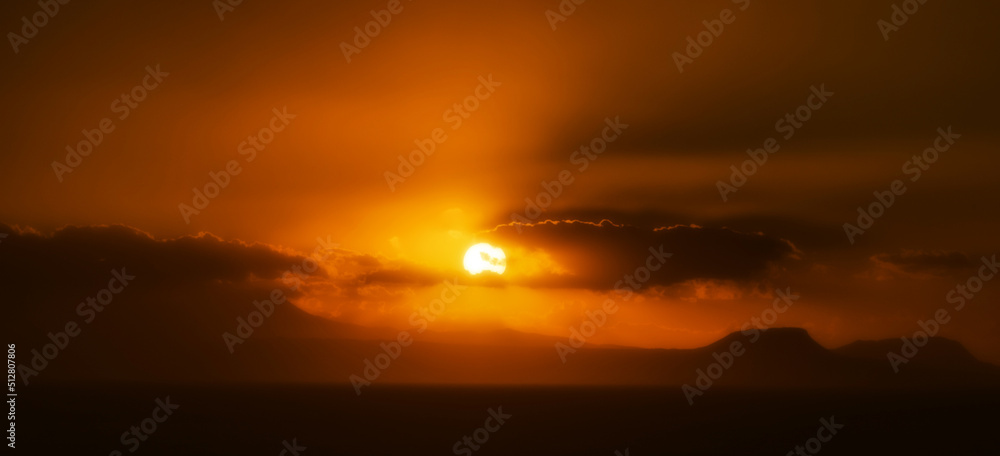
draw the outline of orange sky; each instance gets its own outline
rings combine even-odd
[[[786,0],[750,3],[744,12],[734,2],[585,2],[553,31],[544,13],[559,2],[410,2],[348,63],[340,49],[384,2],[245,2],[220,19],[207,1],[196,5],[120,3],[113,18],[91,4],[70,3],[15,54],[9,49],[1,59],[6,147],[0,159],[0,223],[49,232],[66,225],[126,224],[161,238],[209,234],[309,253],[319,237],[336,240],[342,250],[325,265],[330,277],[314,278],[297,304],[312,313],[366,326],[407,328],[409,316],[440,294],[443,280],[455,277],[471,287],[433,324],[436,331],[503,328],[562,337],[614,293],[614,282],[643,264],[648,248],[664,243],[676,254],[591,342],[649,347],[693,347],[713,341],[769,308],[774,289],[789,287],[803,297],[779,324],[804,327],[828,347],[859,339],[907,336],[946,302],[947,292],[975,273],[981,257],[999,254],[996,169],[996,43],[981,36],[989,15],[961,5],[929,4],[886,43],[875,24],[890,14],[889,5],[851,0],[851,8]],[[717,184],[769,137],[782,138],[774,123],[804,103],[819,84],[834,94],[738,191],[721,200]],[[990,283],[941,333],[963,342],[984,359],[1000,361],[997,301],[1000,284]],[[906,179],[907,192],[852,246],[842,228],[895,179]],[[471,277],[460,268],[465,249],[483,240],[505,248],[509,267],[502,277]],[[725,8],[734,9],[737,19],[681,73],[671,57]],[[533,222],[578,220],[584,223],[502,226],[565,171],[574,179]],[[952,126],[962,138],[916,181],[910,181],[903,164],[934,143],[938,128]],[[107,117],[116,125],[72,172],[57,175],[52,166]],[[410,176],[391,189],[384,174],[439,129],[447,136]],[[180,209],[233,160],[241,170],[188,224]],[[143,81],[149,65],[168,74],[123,119],[114,101]],[[605,133],[609,117],[627,125],[583,171],[577,149]],[[281,125],[269,143],[250,154],[242,141],[268,127]],[[9,19],[32,13],[35,4],[1,6]],[[458,124],[455,103],[479,105]],[[272,123],[276,110],[291,114]]]

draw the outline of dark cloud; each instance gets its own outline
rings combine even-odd
[[[0,225],[0,233],[9,233],[8,238],[0,238],[0,269],[4,275],[3,281],[33,287],[43,287],[58,276],[60,283],[89,284],[107,275],[112,268],[127,267],[129,272],[140,272],[148,280],[164,286],[182,286],[193,283],[220,281],[235,283],[262,281],[291,286],[294,282],[285,275],[298,269],[306,279],[304,283],[328,282],[348,290],[375,284],[424,286],[439,283],[446,277],[438,272],[407,262],[336,248],[323,252],[322,267],[312,272],[303,272],[307,256],[265,244],[224,240],[209,233],[168,239],[157,239],[141,230],[121,225],[80,227],[68,226],[48,235],[29,229],[21,229]]]
[[[842,249],[845,244],[843,228],[839,225],[818,222],[802,217],[762,214],[712,215],[676,212],[652,208],[636,209],[630,210],[604,206],[578,207],[555,210],[550,209],[545,212],[546,218],[553,220],[577,220],[598,223],[603,219],[613,220],[617,223],[651,230],[659,227],[679,225],[698,225],[704,227],[723,228],[741,232],[764,232],[776,237],[789,240],[802,250],[812,251],[834,249]],[[497,225],[510,222],[510,214],[525,210],[523,204],[519,207],[513,206],[507,211],[498,213],[495,219]]]
[[[531,283],[541,286],[580,287],[595,289],[610,289],[627,274],[631,274],[651,261],[655,268],[663,251],[672,254],[660,269],[652,273],[647,285],[668,285],[695,279],[715,279],[747,282],[767,278],[780,261],[797,256],[798,250],[791,242],[760,233],[745,233],[723,228],[706,228],[694,225],[679,225],[649,229],[617,224],[607,220],[596,223],[571,220],[559,221],[547,221],[531,224],[512,223],[498,226],[488,234],[501,245],[519,245],[551,255],[568,273],[549,275],[539,279],[527,279]]]
[[[876,267],[903,274],[911,275],[938,276],[943,277],[967,273],[978,263],[965,253],[957,252],[904,250],[899,253],[884,253],[872,256],[871,261],[875,263]]]
[[[322,267],[313,271],[298,290],[291,288],[296,282],[283,280],[284,273],[305,267],[308,257],[267,245],[224,240],[209,234],[159,240],[142,231],[125,226],[66,227],[50,234],[0,225],[0,264],[0,288],[3,292],[5,318],[0,323],[0,332],[23,351],[22,363],[30,363],[31,351],[51,342],[49,333],[61,334],[70,323],[81,331],[33,382],[67,378],[155,378],[159,380],[239,374],[222,333],[236,333],[239,320],[262,308],[254,303],[274,300],[266,318],[234,353],[266,343],[258,339],[299,338],[361,338],[372,331],[310,315],[293,304],[308,294],[311,283],[330,279]],[[126,278],[127,284],[108,285],[117,272]],[[359,261],[358,257],[344,254],[342,264]],[[85,304],[89,298],[103,299],[98,306]]]
[[[75,283],[86,282],[95,276],[103,277],[113,268],[127,267],[131,271],[141,271],[148,279],[167,284],[219,280],[236,282],[245,280],[252,276],[264,279],[277,279],[294,265],[303,261],[304,257],[261,244],[250,244],[237,241],[225,241],[208,233],[158,240],[140,230],[121,225],[76,227],[69,226],[47,235],[28,229],[18,229],[0,225],[0,230],[10,233],[0,246],[0,269],[3,273],[3,281],[18,285],[44,288],[51,286],[52,277],[59,277]]]

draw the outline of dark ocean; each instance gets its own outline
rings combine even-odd
[[[6,454],[77,455],[207,455],[292,455],[291,446],[303,455],[616,455],[786,455],[819,435],[827,439],[819,454],[880,454],[975,455],[1000,454],[997,430],[1000,392],[943,391],[924,393],[769,391],[710,389],[691,406],[678,388],[455,387],[406,387],[374,384],[357,397],[350,385],[325,386],[273,385],[199,387],[167,385],[76,387],[31,386],[19,388],[16,454],[7,447]],[[840,427],[835,435],[818,431],[830,417]],[[176,410],[152,412],[168,397]],[[135,425],[144,439],[122,435]],[[467,435],[478,450],[458,444]],[[492,410],[504,418],[487,422]],[[482,444],[475,442],[477,429],[487,427],[494,431],[477,431]]]

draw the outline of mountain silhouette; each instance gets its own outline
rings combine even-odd
[[[916,355],[908,360],[907,366],[915,366],[959,370],[980,367],[984,364],[977,359],[959,342],[941,337],[931,337],[925,346],[919,348]],[[902,354],[904,344],[901,339],[885,339],[874,341],[857,341],[835,349],[832,351],[845,356],[857,358],[876,359],[885,361],[889,352]]]
[[[554,345],[567,339],[502,330],[476,332],[409,331],[414,343],[401,349],[388,368],[379,369],[371,384],[672,385],[694,385],[702,375],[719,373],[718,363],[724,370],[711,384],[729,387],[779,388],[816,388],[861,387],[890,388],[1000,385],[998,368],[978,361],[958,342],[935,338],[895,374],[885,356],[889,350],[899,351],[900,341],[861,341],[833,350],[825,349],[800,328],[774,328],[752,333],[734,332],[707,346],[693,349],[652,349],[594,346],[579,347],[562,362]],[[261,326],[230,351],[222,333],[237,334],[238,320],[254,310],[252,300],[264,292],[248,289],[235,296],[212,283],[197,284],[198,292],[192,295],[165,295],[145,290],[138,280],[90,324],[80,323],[83,331],[31,381],[50,382],[294,382],[347,384],[352,375],[365,379],[367,365],[395,342],[399,330],[365,328],[308,314],[288,302],[277,307]],[[40,350],[49,339],[38,336],[60,331],[63,322],[75,319],[71,309],[42,304],[20,307],[16,312],[23,324],[9,331],[21,342],[20,363],[32,362],[31,348]],[[740,344],[742,355],[728,357],[732,344]],[[60,299],[73,302],[69,295]]]

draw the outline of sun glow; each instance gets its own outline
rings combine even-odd
[[[486,243],[480,243],[469,248],[466,253],[464,259],[464,266],[466,270],[472,274],[478,274],[484,271],[489,271],[502,275],[506,268],[506,256],[502,249],[498,248]]]

